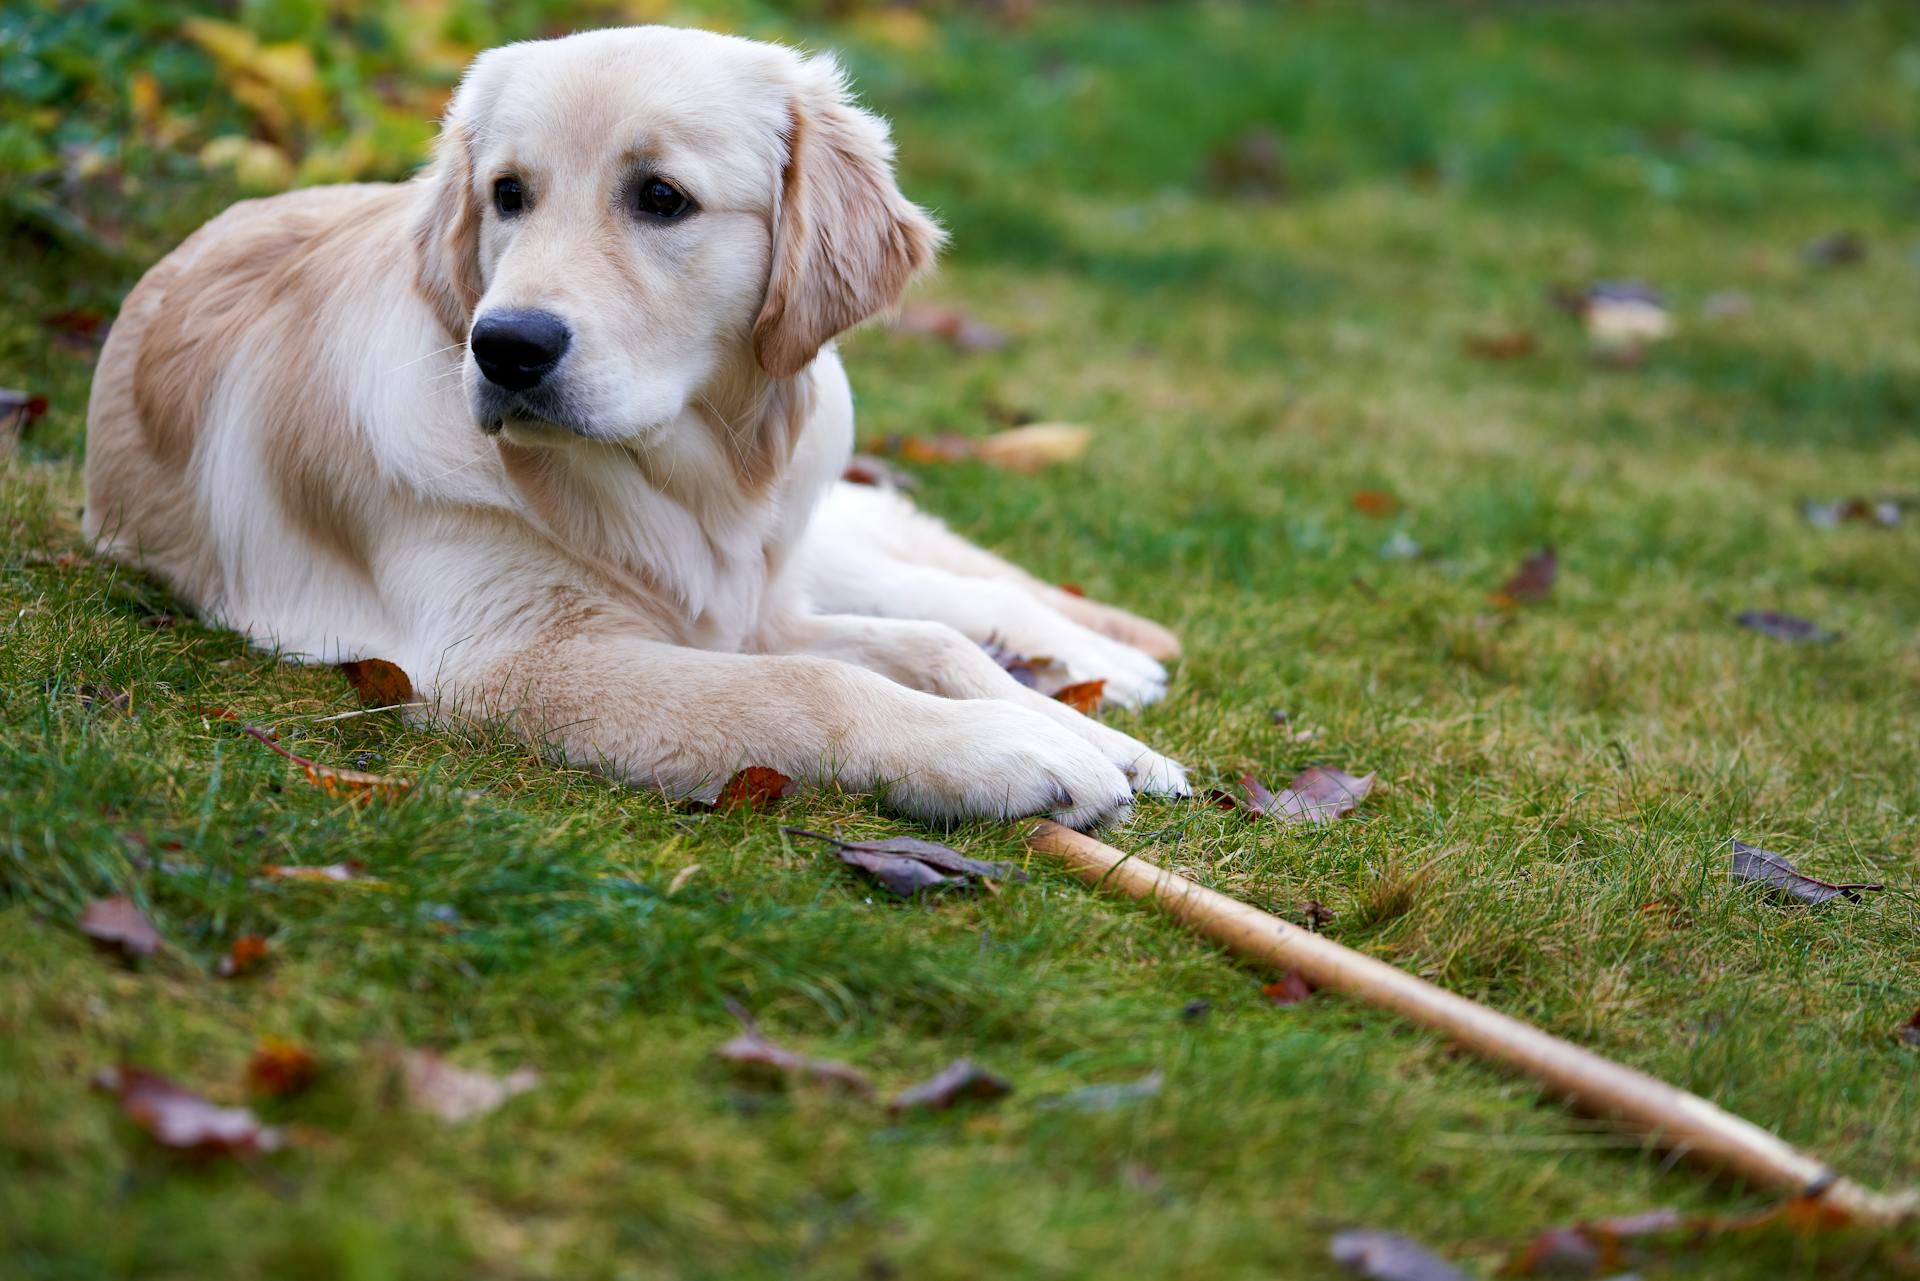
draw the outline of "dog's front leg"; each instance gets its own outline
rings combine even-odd
[[[1135,790],[1163,795],[1189,794],[1184,768],[1139,742],[1019,683],[976,644],[953,628],[940,623],[846,615],[816,615],[794,612],[771,623],[764,631],[762,645],[779,652],[816,655],[865,668],[911,688],[956,700],[998,700],[1028,709],[1088,741],[1127,775]]]
[[[769,766],[798,779],[881,793],[889,806],[930,821],[1046,814],[1080,828],[1124,818],[1133,798],[1127,777],[1108,755],[1047,715],[1003,701],[953,701],[907,687],[859,666],[814,655],[721,653],[671,646],[601,626],[588,632],[547,634],[510,654],[449,673],[434,692],[436,701],[509,718],[519,732],[579,765],[598,768],[673,796],[712,796],[730,774],[748,765]]]

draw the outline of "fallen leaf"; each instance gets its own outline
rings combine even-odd
[[[1895,499],[1870,500],[1863,498],[1854,498],[1827,503],[1811,502],[1802,503],[1799,510],[1808,522],[1822,529],[1836,528],[1845,523],[1863,523],[1892,528],[1900,524],[1903,512],[1902,501]]]
[[[29,426],[46,412],[48,404],[45,398],[10,389],[0,388],[0,457],[5,457],[13,452]]]
[[[1309,899],[1301,910],[1301,925],[1309,931],[1319,932],[1336,919],[1335,914],[1318,900]]]
[[[117,950],[129,958],[146,957],[158,951],[165,941],[131,898],[124,896],[93,899],[86,905],[79,919],[79,929],[94,941]]]
[[[1012,471],[1031,472],[1053,465],[1074,461],[1084,454],[1092,438],[1092,429],[1080,425],[1061,423],[1035,423],[995,433],[974,442],[972,453],[976,459]]]
[[[1637,281],[1595,282],[1587,288],[1580,310],[1589,338],[1601,347],[1635,347],[1669,338],[1673,332],[1672,316],[1660,294],[1649,286]]]
[[[339,668],[364,705],[371,708],[385,708],[409,704],[414,701],[414,691],[410,679],[400,667],[384,659],[370,658],[340,663]]]
[[[242,935],[233,940],[228,951],[216,962],[215,973],[221,978],[232,978],[244,976],[259,967],[269,956],[269,945],[264,937],[257,935]]]
[[[1624,1245],[1629,1241],[1688,1227],[1691,1221],[1676,1211],[1664,1209],[1628,1216],[1592,1221],[1542,1232],[1526,1245],[1503,1270],[1504,1275],[1522,1277],[1540,1276],[1583,1277],[1616,1270],[1624,1264]]]
[[[714,803],[714,810],[725,814],[739,807],[758,808],[768,806],[796,791],[795,781],[779,771],[763,766],[750,766],[734,774],[721,789]]]
[[[1750,611],[1737,614],[1734,620],[1737,624],[1773,639],[1791,643],[1827,644],[1838,639],[1838,633],[1828,631],[1807,619],[1775,611]]]
[[[1267,200],[1282,198],[1288,192],[1289,180],[1280,136],[1269,127],[1255,126],[1212,146],[1207,157],[1207,185],[1213,192],[1242,199]]]
[[[48,313],[42,317],[42,325],[52,333],[55,345],[69,351],[80,353],[96,353],[103,344],[108,330],[108,320],[104,313],[96,309],[85,307],[75,307]]]
[[[1780,897],[1813,905],[1823,904],[1837,897],[1843,897],[1852,902],[1861,902],[1865,893],[1882,890],[1882,883],[1831,883],[1806,876],[1780,855],[1748,845],[1735,838],[1732,842],[1731,875],[1736,882],[1767,885]]]
[[[133,697],[130,691],[106,684],[82,683],[75,687],[75,695],[84,707],[97,712],[111,712],[125,716],[133,716]]]
[[[1276,795],[1250,772],[1241,778],[1244,800],[1215,788],[1208,798],[1220,808],[1242,809],[1285,823],[1328,823],[1352,811],[1371,791],[1377,778],[1374,772],[1358,778],[1337,769],[1314,766],[1301,771],[1286,789]]]
[[[1812,265],[1828,268],[1858,263],[1867,256],[1867,243],[1859,234],[1848,230],[1841,230],[1820,237],[1808,243],[1803,249],[1803,257]]]
[[[242,726],[242,732],[266,745],[273,751],[301,767],[309,781],[331,796],[345,796],[357,799],[379,796],[397,798],[405,795],[412,787],[412,780],[394,776],[380,775],[322,765],[308,758],[292,753],[275,742],[270,732],[256,726]]]
[[[1397,1234],[1374,1230],[1357,1230],[1340,1233],[1330,1241],[1330,1254],[1334,1260],[1348,1271],[1369,1281],[1466,1281],[1465,1274],[1409,1238]]]
[[[1913,1047],[1920,1047],[1920,1010],[1916,1010],[1915,1014],[1900,1026],[1897,1032],[1897,1037],[1902,1044]]]
[[[1135,1080],[1123,1082],[1091,1085],[1057,1095],[1044,1097],[1034,1101],[1034,1107],[1043,1110],[1062,1110],[1092,1113],[1113,1111],[1158,1096],[1164,1084],[1164,1075],[1156,1069]]]
[[[1018,654],[991,638],[981,646],[990,656],[1020,684],[1050,695],[1071,683],[1068,668],[1049,657],[1027,657]]]
[[[1526,330],[1495,334],[1470,334],[1463,337],[1462,348],[1467,355],[1489,361],[1515,360],[1531,356],[1537,349],[1536,337]]]
[[[883,459],[867,454],[856,454],[849,461],[842,474],[842,480],[851,483],[896,490],[909,490],[917,487],[918,479],[910,473],[893,466]]]
[[[1068,582],[1056,583],[1057,589],[1067,595],[1078,598],[1085,598],[1087,593],[1079,584]]]
[[[317,1062],[312,1053],[296,1043],[274,1036],[264,1036],[249,1060],[246,1072],[248,1086],[254,1093],[274,1097],[290,1096],[305,1091],[311,1084],[317,1072]]]
[[[372,879],[364,876],[364,865],[357,860],[350,859],[328,865],[292,865],[266,864],[261,867],[261,874],[272,879],[337,883],[355,882]]]
[[[894,894],[907,898],[926,888],[969,884],[974,877],[987,881],[1014,879],[1025,880],[1027,875],[1013,864],[972,859],[943,844],[903,835],[876,841],[848,841],[809,830],[789,827],[781,829],[788,834],[824,842],[834,847],[843,861],[869,874]]]
[[[1298,970],[1290,969],[1279,979],[1263,986],[1262,992],[1274,1006],[1289,1006],[1305,1000],[1317,989]]]
[[[1517,572],[1504,583],[1500,590],[1492,594],[1492,601],[1503,608],[1513,608],[1520,604],[1542,602],[1549,596],[1557,578],[1558,568],[1557,552],[1550,544],[1524,560]]]
[[[751,1018],[737,1007],[732,1011],[742,1024],[742,1033],[713,1050],[717,1057],[762,1078],[784,1084],[795,1080],[825,1083],[862,1097],[871,1097],[874,1088],[865,1074],[843,1062],[810,1058],[785,1049],[764,1037]]]
[[[1010,1094],[1014,1088],[1009,1082],[966,1059],[960,1059],[929,1080],[902,1091],[889,1104],[889,1111],[895,1115],[914,1110],[946,1110],[963,1101],[993,1101]]]
[[[432,1050],[408,1050],[402,1055],[401,1063],[406,1094],[412,1104],[449,1122],[463,1122],[491,1112],[509,1099],[530,1090],[540,1082],[539,1074],[531,1067],[522,1067],[503,1077],[453,1066]]]
[[[1350,501],[1354,509],[1369,516],[1384,517],[1398,513],[1402,508],[1400,500],[1393,494],[1384,490],[1365,489],[1354,492]]]
[[[666,890],[666,896],[670,898],[686,885],[702,868],[701,864],[695,863],[682,868],[672,877]]]
[[[93,1079],[94,1088],[116,1095],[123,1113],[163,1146],[173,1149],[223,1155],[249,1155],[274,1151],[282,1144],[279,1131],[261,1126],[251,1112],[243,1108],[222,1108],[160,1075],[134,1066],[122,1066],[101,1071]]]
[[[977,320],[958,307],[938,304],[917,304],[903,308],[895,319],[893,328],[902,333],[941,338],[958,351],[977,352],[1000,350],[1008,345],[1009,340],[1006,334]]]
[[[1105,682],[1103,678],[1066,685],[1052,695],[1055,699],[1088,716],[1096,715],[1101,706]]]

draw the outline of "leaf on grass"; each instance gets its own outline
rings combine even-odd
[[[1661,295],[1643,282],[1629,281],[1595,282],[1587,288],[1579,303],[1579,311],[1590,339],[1602,347],[1636,349],[1647,343],[1663,340],[1672,335],[1674,327],[1671,313]]]
[[[274,1036],[264,1036],[247,1064],[246,1077],[249,1089],[257,1094],[273,1097],[283,1097],[298,1094],[308,1089],[317,1073],[317,1061],[312,1053],[296,1043]]]
[[[741,1033],[713,1050],[717,1057],[761,1079],[783,1084],[796,1080],[825,1083],[862,1097],[871,1097],[873,1089],[870,1079],[857,1069],[843,1062],[810,1058],[785,1049],[764,1037],[750,1016],[736,1007],[733,1011],[742,1026]]]
[[[1826,644],[1838,640],[1838,634],[1826,630],[1809,620],[1780,612],[1749,610],[1736,615],[1735,621],[1738,625],[1757,632],[1770,638],[1790,643]]]
[[[982,644],[983,650],[1017,681],[1024,686],[1046,693],[1056,692],[1071,683],[1067,667],[1048,656],[1028,657],[1020,655],[1001,644],[997,639],[990,638]]]
[[[243,1156],[274,1151],[282,1144],[279,1131],[261,1125],[248,1109],[219,1107],[165,1077],[138,1067],[122,1066],[101,1071],[93,1079],[94,1087],[117,1096],[122,1112],[164,1147],[208,1154]]]
[[[1026,874],[1012,864],[972,859],[945,845],[914,837],[900,836],[874,841],[849,841],[804,829],[790,827],[781,829],[789,835],[821,841],[835,848],[844,863],[866,872],[895,894],[907,898],[926,888],[971,884],[972,877],[990,882],[1010,879],[1027,880]]]
[[[963,1101],[993,1101],[1011,1094],[1013,1087],[1010,1082],[980,1067],[968,1059],[959,1059],[927,1081],[901,1091],[888,1105],[890,1112],[896,1115],[913,1110],[946,1110]]]
[[[329,795],[361,799],[377,796],[398,798],[407,794],[413,785],[411,780],[401,777],[375,774],[323,765],[306,757],[292,753],[275,742],[271,732],[256,726],[242,726],[242,732],[266,745],[273,751],[301,767],[309,781]]]
[[[926,437],[890,437],[874,448],[915,463],[948,463],[972,460],[1019,472],[1033,472],[1051,465],[1073,461],[1082,455],[1091,441],[1092,430],[1084,426],[1062,423],[1033,423],[978,438],[949,434]]]
[[[958,307],[938,304],[918,304],[903,308],[894,320],[893,328],[902,333],[941,338],[956,350],[971,352],[1000,350],[1009,344],[1007,334],[976,319]]]
[[[1462,348],[1467,355],[1483,360],[1498,361],[1521,359],[1533,355],[1537,346],[1535,336],[1528,330],[1493,334],[1470,334],[1463,337]]]
[[[1114,1111],[1157,1096],[1164,1085],[1164,1075],[1156,1069],[1135,1080],[1123,1082],[1091,1085],[1064,1093],[1035,1100],[1034,1106],[1042,1110],[1062,1110],[1093,1113]]]
[[[749,766],[737,772],[723,785],[714,803],[714,809],[722,814],[739,807],[756,808],[768,806],[798,790],[794,780],[777,770],[762,766]]]
[[[1219,808],[1246,810],[1283,823],[1329,823],[1354,810],[1373,788],[1377,775],[1373,772],[1358,778],[1337,769],[1316,766],[1300,771],[1288,788],[1277,794],[1272,792],[1251,772],[1241,778],[1244,800],[1216,788],[1208,798]]]
[[[1806,876],[1780,855],[1748,845],[1735,838],[1732,842],[1731,875],[1736,882],[1769,886],[1779,897],[1813,905],[1822,904],[1842,896],[1852,902],[1861,902],[1865,893],[1884,889],[1882,883],[1832,883]]]
[[[1510,609],[1524,603],[1537,603],[1547,599],[1557,579],[1558,567],[1557,552],[1552,546],[1548,546],[1524,560],[1519,568],[1491,598],[1498,607]]]
[[[895,490],[909,490],[917,487],[918,479],[910,473],[894,466],[882,459],[868,454],[855,454],[843,470],[841,479],[850,483]]]
[[[220,957],[215,966],[215,974],[223,978],[236,978],[250,973],[261,966],[269,956],[269,944],[263,936],[249,934],[237,937],[232,943],[228,951]]]
[[[366,882],[370,884],[378,883],[364,875],[364,865],[357,860],[349,859],[326,865],[290,865],[266,864],[261,867],[261,874],[272,879],[333,883]]]
[[[29,425],[45,414],[49,404],[45,398],[10,389],[0,388],[0,457],[5,457],[13,452]]]
[[[79,919],[79,929],[96,942],[119,951],[129,959],[153,955],[163,944],[163,938],[130,897],[116,896],[92,900],[85,907]]]
[[[1290,1006],[1305,1000],[1317,990],[1297,969],[1290,969],[1279,979],[1263,986],[1262,992],[1274,1006]]]
[[[1352,493],[1351,504],[1355,510],[1372,517],[1384,517],[1394,515],[1402,509],[1402,503],[1395,495],[1388,491],[1372,489],[1364,489]]]
[[[1329,1246],[1332,1258],[1348,1271],[1369,1281],[1466,1281],[1465,1274],[1409,1238],[1393,1233],[1375,1230],[1356,1230],[1337,1234]]]
[[[1066,685],[1055,692],[1053,698],[1086,715],[1095,715],[1101,707],[1105,682],[1104,678]]]
[[[94,712],[108,712],[124,716],[133,716],[133,697],[130,691],[107,684],[88,682],[75,686],[75,694],[83,706]]]
[[[1897,1038],[1904,1045],[1912,1047],[1920,1047],[1920,1010],[1916,1010],[1914,1014],[1900,1026],[1897,1032]]]
[[[103,344],[110,326],[106,315],[97,309],[86,307],[74,307],[55,311],[41,316],[41,323],[53,336],[55,345],[69,351],[80,353],[95,353]]]
[[[1826,503],[1809,501],[1802,503],[1799,510],[1807,521],[1819,528],[1832,529],[1846,523],[1864,523],[1884,527],[1896,527],[1902,522],[1903,504],[1900,499],[1882,499],[1872,500],[1857,497]]]
[[[410,1103],[449,1122],[463,1122],[491,1112],[511,1098],[533,1089],[541,1081],[538,1073],[530,1067],[521,1067],[503,1077],[453,1066],[432,1050],[407,1050],[401,1058],[404,1085]]]
[[[1820,237],[1808,243],[1803,250],[1803,257],[1812,265],[1828,268],[1858,263],[1867,256],[1867,241],[1857,233],[1849,230],[1840,230]]]
[[[385,708],[413,703],[415,696],[410,679],[399,666],[383,659],[369,658],[341,663],[339,668],[366,708]]]
[[[1630,1241],[1693,1226],[1687,1217],[1674,1210],[1662,1209],[1629,1216],[1587,1222],[1543,1232],[1526,1245],[1503,1270],[1503,1275],[1521,1277],[1543,1276],[1582,1277],[1618,1269],[1624,1262],[1624,1245]]]

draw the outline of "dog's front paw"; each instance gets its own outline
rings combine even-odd
[[[1130,813],[1134,788],[1122,768],[1092,744],[1043,715],[1013,705],[987,700],[942,703],[935,720],[908,753],[914,764],[894,775],[887,799],[917,816],[930,819],[1011,818],[1045,814],[1068,826],[1084,830],[1121,820]]]

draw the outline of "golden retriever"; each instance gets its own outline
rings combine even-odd
[[[896,188],[887,126],[855,105],[836,62],[768,44],[688,30],[645,26],[511,45],[480,56],[455,94],[430,167],[411,183],[312,189],[230,208],[153,268],[130,295],[98,366],[89,415],[86,531],[108,553],[153,571],[210,620],[307,662],[377,655],[408,671],[428,716],[485,714],[563,757],[675,795],[706,796],[746,764],[878,793],[893,808],[931,820],[1049,813],[1080,827],[1124,817],[1135,791],[1185,793],[1180,765],[1016,682],[978,644],[989,637],[1057,659],[1135,704],[1161,692],[1172,636],[1147,621],[1056,591],[963,541],[889,492],[837,483],[851,451],[853,402],[832,338],[890,306],[933,257],[943,233]]]

